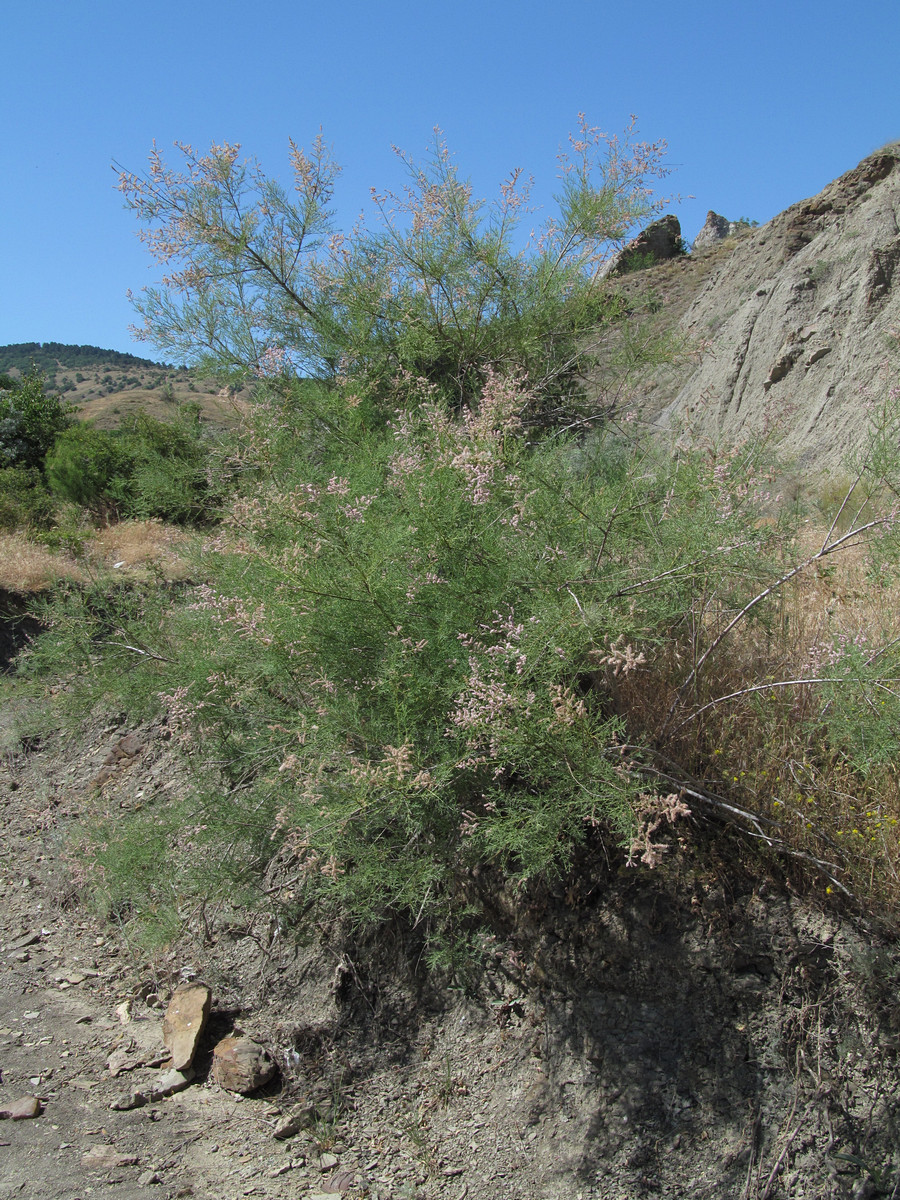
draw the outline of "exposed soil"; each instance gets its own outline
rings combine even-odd
[[[774,1199],[898,1195],[899,953],[894,940],[774,870],[728,832],[696,823],[657,871],[629,870],[587,856],[559,889],[515,900],[486,879],[475,883],[491,900],[494,928],[486,967],[463,988],[425,975],[408,934],[385,930],[368,946],[326,939],[320,930],[303,947],[274,911],[197,913],[180,941],[152,957],[130,949],[115,926],[90,913],[66,849],[68,832],[98,799],[126,812],[162,788],[188,788],[164,728],[95,723],[76,740],[23,738],[14,696],[0,719],[0,803],[5,832],[0,861],[0,1108],[23,1095],[39,1096],[44,1110],[37,1119],[0,1122],[0,1196],[82,1200],[87,1197],[380,1197],[624,1200],[642,1195]],[[209,983],[216,999],[191,1086],[182,1092],[128,1111],[109,1108],[125,1092],[151,1087],[162,1067],[158,1028],[170,992],[180,980],[197,977]],[[258,1038],[279,1064],[279,1078],[261,1093],[243,1099],[220,1090],[209,1076],[212,1045],[236,1029]],[[280,1141],[273,1130],[290,1112],[300,1113],[300,1132]],[[107,1064],[116,1050],[129,1068],[114,1078]]]

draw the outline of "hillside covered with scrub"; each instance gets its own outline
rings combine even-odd
[[[16,855],[29,855],[26,819],[43,793],[42,855],[33,882],[65,896],[65,908],[129,948],[136,1005],[197,974],[214,987],[219,1030],[248,1029],[270,1049],[280,1076],[253,1110],[274,1123],[301,1107],[305,1152],[271,1171],[269,1133],[240,1133],[270,1196],[335,1189],[351,1196],[629,1198],[646,1194],[782,1198],[898,1195],[897,1125],[900,689],[900,413],[897,383],[898,149],[890,147],[764,227],[718,221],[723,236],[659,263],[633,239],[667,207],[652,191],[665,172],[659,149],[581,128],[563,159],[558,209],[531,241],[525,179],[512,175],[491,204],[476,199],[440,138],[427,162],[408,161],[408,190],[378,197],[376,223],[343,234],[330,217],[336,168],[323,142],[293,150],[290,193],[227,145],[121,176],[120,186],[167,281],[136,300],[144,337],[169,359],[201,366],[231,415],[218,422],[196,400],[198,374],[158,368],[190,392],[95,423],[55,384],[0,353],[0,577],[9,651],[1,778]],[[244,1194],[211,1151],[198,1166],[179,1159],[165,1181],[228,1197]]]

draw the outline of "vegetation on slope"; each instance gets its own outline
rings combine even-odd
[[[181,519],[218,514],[219,526],[198,539],[192,587],[61,587],[43,614],[50,629],[22,663],[26,673],[63,672],[76,710],[94,698],[165,720],[197,778],[189,806],[157,796],[125,821],[111,813],[87,837],[85,854],[100,896],[121,917],[169,934],[192,905],[216,896],[280,904],[289,915],[334,911],[358,926],[398,916],[416,928],[439,958],[478,929],[477,879],[487,872],[518,889],[567,870],[579,845],[602,845],[636,869],[650,869],[692,818],[725,817],[767,845],[809,861],[826,889],[889,897],[897,874],[897,638],[889,617],[898,544],[891,498],[900,484],[896,398],[888,398],[844,498],[815,541],[801,513],[770,494],[773,469],[764,446],[665,448],[642,439],[625,412],[591,410],[582,391],[587,326],[621,319],[600,283],[599,259],[649,207],[645,182],[655,154],[639,146],[632,157],[585,129],[576,141],[558,216],[532,251],[513,250],[514,186],[493,210],[475,204],[441,145],[424,171],[412,166],[403,227],[382,203],[386,226],[347,243],[328,228],[327,209],[334,172],[321,143],[311,158],[294,149],[299,201],[290,199],[227,146],[173,174],[157,156],[146,179],[125,175],[123,185],[150,226],[149,244],[176,274],[141,302],[148,336],[199,355],[219,347],[226,365],[258,374],[258,400],[232,445],[209,451],[206,474],[223,486]],[[823,619],[812,604],[842,555],[866,578],[868,608]],[[317,365],[317,378],[298,378],[290,364]]]

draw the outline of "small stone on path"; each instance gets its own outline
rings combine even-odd
[[[37,1118],[41,1112],[41,1104],[39,1099],[33,1096],[23,1096],[17,1100],[0,1108],[0,1120],[5,1119],[16,1121]]]
[[[213,1050],[213,1076],[217,1084],[225,1090],[247,1095],[262,1086],[274,1076],[276,1068],[265,1049],[250,1038],[230,1036],[222,1039]]]
[[[82,1165],[90,1169],[105,1170],[110,1170],[125,1166],[136,1165],[139,1161],[138,1155],[124,1154],[117,1151],[114,1146],[106,1145],[97,1145],[82,1156]]]

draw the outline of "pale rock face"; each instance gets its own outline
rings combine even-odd
[[[875,153],[810,199],[792,206],[769,223],[736,240],[733,250],[711,262],[680,322],[680,330],[695,352],[693,362],[637,396],[635,409],[662,430],[679,430],[684,437],[734,444],[754,435],[768,435],[800,470],[832,470],[867,437],[870,409],[896,385],[896,352],[900,339],[900,144]]]
[[[726,218],[710,210],[708,214],[704,225],[699,232],[693,242],[692,253],[697,253],[710,248],[729,236],[732,231],[732,223]]]

